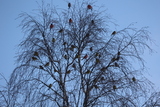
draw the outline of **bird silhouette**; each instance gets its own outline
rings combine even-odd
[[[114,35],[118,32],[115,31],[113,31],[111,35]]]
[[[88,5],[87,8],[92,10],[92,6],[90,5]]]
[[[88,57],[87,53],[83,58],[83,59],[87,59]]]
[[[71,18],[69,20],[69,24],[71,24],[73,22]]]
[[[71,3],[68,3],[68,7],[70,10],[71,4]]]
[[[50,24],[50,30],[55,26],[52,24]]]

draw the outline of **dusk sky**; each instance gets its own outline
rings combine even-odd
[[[159,59],[160,61],[160,6],[160,0],[97,0],[96,4],[94,5],[100,6],[102,5],[112,17],[119,26],[114,27],[113,31],[114,30],[120,30],[128,26],[130,23],[137,22],[133,27],[140,28],[145,26],[149,26],[148,30],[151,34],[150,35],[155,44],[150,44],[150,46],[154,51],[154,53],[150,54],[147,50],[143,57],[145,59],[145,63],[147,68],[147,73],[145,73],[145,74],[152,82],[156,84],[156,89],[160,91],[160,72],[159,68],[160,64]],[[24,12],[31,13],[33,9],[37,9],[38,7],[37,2],[41,3],[41,0],[0,0],[0,73],[3,74],[8,80],[11,73],[14,69],[16,67],[15,58],[17,50],[18,50],[17,46],[21,41],[23,39],[24,33],[22,32],[20,27],[18,27],[21,21],[20,19],[16,19],[21,12]],[[59,8],[67,8],[67,1],[65,0],[43,0],[47,3],[52,3]],[[68,0],[71,2],[74,0]],[[0,82],[0,85],[4,83]],[[2,81],[1,78],[0,81]]]

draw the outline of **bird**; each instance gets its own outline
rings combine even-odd
[[[80,58],[80,55],[78,54],[74,56],[76,57],[74,58]]]
[[[119,64],[115,62],[114,65],[115,67],[119,67]]]
[[[69,70],[65,73],[68,74],[72,71],[70,70]]]
[[[68,7],[70,10],[71,4],[71,3],[68,3]]]
[[[39,56],[38,52],[34,52],[34,56]]]
[[[96,63],[100,63],[100,61],[97,57],[96,59]]]
[[[88,33],[87,32],[86,37],[89,37],[91,35]]]
[[[105,78],[103,77],[101,77],[101,81],[105,80]]]
[[[87,59],[88,57],[87,53],[83,58],[83,59]]]
[[[73,22],[71,18],[69,20],[69,24],[71,24]]]
[[[48,87],[48,91],[52,86],[52,84],[49,84]]]
[[[40,65],[39,67],[40,69],[44,69],[43,66]]]
[[[135,76],[134,78],[133,76],[132,81],[134,81],[135,83],[136,79]]]
[[[114,35],[118,32],[115,31],[113,31],[111,35]]]
[[[61,33],[65,30],[61,29],[57,32]]]
[[[58,70],[54,69],[54,72],[58,72]]]
[[[52,24],[50,24],[50,30],[55,26]]]
[[[84,73],[87,74],[92,73],[90,72],[92,71],[88,70]]]
[[[94,48],[90,47],[90,51],[94,50],[92,49]]]
[[[67,43],[68,42],[63,42],[63,45],[66,45]]]
[[[98,89],[99,87],[96,85],[94,85],[94,88]]]
[[[114,92],[117,88],[114,84],[113,86]]]
[[[49,66],[49,62],[48,62],[44,65],[45,67]]]
[[[52,38],[52,42],[55,42],[57,40],[54,38]]]
[[[119,53],[118,51],[117,55],[121,55],[120,51]]]
[[[94,24],[94,20],[91,20],[91,23]]]
[[[32,61],[33,59],[34,61],[39,59],[35,58],[37,57],[32,57]]]
[[[76,65],[75,63],[71,66],[75,69],[76,69]]]
[[[90,5],[88,5],[87,8],[92,10],[92,6]]]

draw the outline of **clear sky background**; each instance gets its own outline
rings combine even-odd
[[[157,91],[158,90],[160,90],[160,69],[159,71],[160,64],[159,59],[160,61],[160,0],[97,0],[96,5],[100,6],[101,5],[105,6],[105,8],[109,10],[106,11],[115,19],[115,24],[116,22],[119,26],[114,29],[118,30],[122,29],[127,26],[131,23],[133,22],[137,22],[134,27],[140,28],[146,26],[150,27],[147,29],[151,32],[150,36],[154,41],[156,43],[149,46],[156,51],[152,54],[150,54],[147,50],[143,57],[145,59],[147,68],[149,72],[145,74],[152,82],[156,84]],[[15,62],[15,58],[17,49],[17,45],[21,42],[22,39],[24,34],[21,32],[21,28],[17,26],[20,24],[20,20],[15,20],[18,16],[18,14],[22,12],[26,12],[31,13],[33,9],[37,9],[37,5],[36,1],[41,2],[41,0],[0,0],[0,73],[1,73],[8,79],[11,73],[16,66]],[[52,0],[52,3],[56,6],[63,8],[67,8],[67,1],[61,0]],[[43,0],[46,2],[50,3],[51,0]],[[2,80],[0,80],[0,84],[4,84]],[[70,1],[74,1],[72,0],[67,0]]]

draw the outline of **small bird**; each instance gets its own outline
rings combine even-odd
[[[55,42],[57,40],[54,38],[52,38],[52,42]]]
[[[88,5],[87,8],[92,10],[92,6],[90,5]]]
[[[75,54],[75,58],[80,58],[80,55],[77,54],[76,56]]]
[[[117,88],[114,84],[113,86],[114,92]]]
[[[115,67],[119,67],[119,64],[115,62],[114,65]]]
[[[66,55],[62,56],[66,59],[68,59],[68,56]]]
[[[50,30],[55,26],[52,24],[50,24]]]
[[[71,73],[71,70],[69,70],[65,73],[67,74]]]
[[[87,59],[88,57],[87,53],[83,58],[83,59]]]
[[[52,86],[52,84],[49,84],[48,87],[48,91]]]
[[[61,33],[65,30],[61,29],[57,32]]]
[[[69,20],[69,24],[71,24],[73,22],[71,18]]]
[[[87,32],[86,37],[89,37],[91,35],[88,33]]]
[[[39,67],[40,69],[44,69],[43,66],[40,65]]]
[[[34,56],[39,56],[38,52],[34,52]]]
[[[118,32],[115,31],[113,31],[111,35],[114,35]]]
[[[122,54],[120,53],[119,51],[117,54],[118,56]]]
[[[37,57],[32,57],[32,61],[33,59],[34,61],[39,59],[35,58]]]
[[[88,70],[84,73],[87,74],[92,73],[90,72],[92,71]]]
[[[76,69],[76,65],[75,63],[71,66],[75,69]]]
[[[58,70],[54,69],[54,72],[58,72]]]
[[[100,61],[97,57],[96,59],[96,63],[100,63]]]
[[[49,66],[49,62],[48,62],[44,65],[45,67]]]
[[[68,7],[70,10],[71,4],[71,3],[68,3]]]
[[[91,20],[91,23],[94,24],[94,20]]]
[[[134,78],[133,76],[132,81],[134,81],[135,83],[136,79],[135,76]]]
[[[71,48],[76,48],[76,46],[75,45],[71,45]]]
[[[68,42],[63,42],[63,45],[66,45],[67,43]]]
[[[94,50],[92,49],[94,48],[90,47],[90,51]]]
[[[94,85],[94,88],[98,89],[99,87],[96,85]]]

